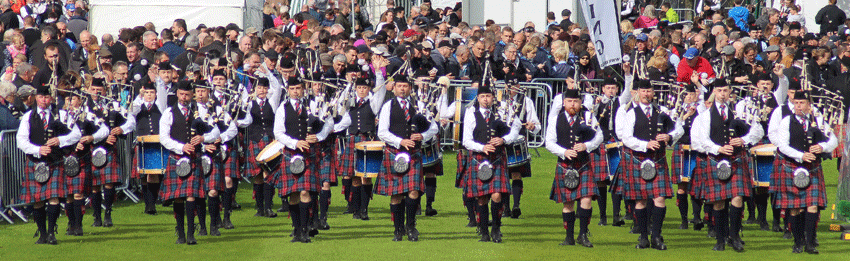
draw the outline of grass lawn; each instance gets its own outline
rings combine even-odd
[[[465,227],[467,220],[461,197],[461,190],[454,187],[455,155],[447,152],[444,156],[446,175],[438,178],[437,200],[434,204],[439,213],[436,217],[419,217],[420,242],[392,242],[392,224],[389,213],[389,198],[376,195],[370,206],[370,221],[353,220],[350,215],[342,215],[346,203],[338,188],[334,188],[328,222],[332,230],[321,231],[311,244],[289,243],[290,221],[285,214],[275,218],[255,218],[250,184],[241,184],[237,198],[244,208],[233,213],[234,230],[221,230],[222,237],[198,236],[198,246],[175,245],[174,220],[170,207],[158,206],[159,214],[153,217],[143,214],[144,205],[125,201],[118,202],[113,213],[114,228],[93,228],[90,214],[84,218],[84,237],[58,236],[59,246],[35,245],[32,236],[37,227],[32,223],[0,224],[0,260],[44,260],[51,258],[70,260],[126,259],[133,260],[249,260],[264,259],[293,260],[474,260],[494,259],[527,260],[729,260],[735,258],[742,260],[850,260],[850,242],[840,241],[838,232],[828,232],[828,226],[837,222],[829,219],[831,210],[823,211],[819,227],[820,255],[791,254],[792,240],[781,239],[781,233],[759,231],[757,225],[744,225],[743,238],[746,242],[745,253],[735,253],[729,246],[725,252],[712,252],[715,240],[706,237],[706,231],[679,230],[679,213],[673,198],[667,201],[668,209],[663,234],[670,250],[664,251],[635,249],[637,236],[628,233],[631,220],[624,227],[598,226],[598,211],[594,209],[590,227],[590,238],[596,247],[590,249],[578,246],[559,246],[565,235],[561,219],[561,205],[548,199],[554,170],[555,157],[541,148],[542,157],[533,157],[533,177],[526,179],[522,203],[523,215],[518,219],[503,219],[504,244],[480,243],[474,229]],[[834,160],[825,163],[828,202],[834,204],[837,184],[837,173]],[[58,231],[64,231],[68,219],[60,217]],[[276,198],[274,209],[279,208],[280,200]]]

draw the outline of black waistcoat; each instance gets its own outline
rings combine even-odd
[[[808,152],[811,145],[827,141],[828,138],[822,131],[812,124],[813,119],[809,119],[808,131],[805,131],[803,124],[799,121],[795,115],[791,115],[789,125],[789,145],[796,150],[803,152]],[[811,142],[809,141],[809,137],[811,137]]]
[[[616,126],[615,114],[619,108],[620,105],[618,97],[614,96],[608,103],[600,105],[597,109],[598,120],[600,128],[603,132],[604,141],[607,141],[616,136],[615,130]]]
[[[308,132],[307,130],[308,122],[308,116],[305,104],[300,104],[302,108],[300,114],[298,114],[294,107],[292,103],[287,102],[284,107],[285,113],[285,119],[284,124],[286,129],[285,134],[297,140],[305,140]]]
[[[392,99],[390,109],[390,118],[389,131],[396,136],[406,139],[410,137],[412,133],[411,129],[411,125],[408,119],[405,118],[405,110],[401,106],[400,102],[396,99]],[[413,103],[415,103],[408,100],[409,115],[411,119],[417,114],[417,110]]]
[[[351,120],[351,124],[348,129],[348,133],[351,135],[355,135],[373,133],[376,129],[375,120],[376,116],[372,109],[370,105],[370,101],[364,99],[364,103],[359,106],[352,107],[349,112],[349,116]]]
[[[171,138],[178,142],[183,143],[188,143],[191,137],[190,131],[192,122],[195,120],[194,114],[196,109],[192,105],[188,106],[188,112],[186,117],[184,117],[182,112],[178,105],[171,106],[172,112],[172,123],[171,128],[169,133]],[[197,129],[195,135],[202,134]]]
[[[31,143],[38,146],[42,146],[51,138],[68,134],[70,130],[66,125],[59,120],[59,111],[57,106],[51,106],[49,119],[47,123],[48,128],[45,128],[40,115],[39,115],[37,107],[32,107],[29,119],[30,126],[29,133],[29,138]],[[53,162],[60,159],[63,152],[56,147],[52,147],[51,153],[38,159],[30,157],[33,161]]]
[[[476,106],[474,114],[476,122],[473,133],[473,140],[478,143],[483,144],[487,144],[492,137],[496,135],[495,128],[497,121],[492,110],[489,115],[489,123],[484,117],[479,107]]]
[[[150,109],[148,109],[147,104],[143,103],[139,112],[136,116],[136,134],[140,136],[151,135],[159,135],[159,121],[162,115],[162,113],[156,104],[152,102]]]
[[[565,112],[562,108],[559,112],[556,123],[557,139],[557,144],[566,149],[572,149],[575,144],[587,142],[593,139],[595,135],[595,131],[593,129],[582,122],[582,112],[579,112],[579,115],[571,126],[568,120]],[[559,157],[559,162],[571,163],[576,161],[581,162],[589,162],[589,155],[586,149],[585,151],[578,153],[578,157],[571,160],[563,159]]]
[[[274,114],[273,109],[269,103],[268,99],[263,103],[262,110],[256,100],[251,100],[252,106],[250,112],[251,113],[252,121],[251,125],[247,129],[247,135],[250,140],[256,142],[262,140],[264,136],[273,137]],[[289,111],[287,111],[287,116],[289,116]],[[287,125],[287,131],[289,129]]]

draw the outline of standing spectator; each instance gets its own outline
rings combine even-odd
[[[169,29],[163,29],[161,33],[161,37],[164,43],[158,50],[166,53],[171,61],[175,60],[176,57],[186,50],[174,42],[172,31]],[[180,68],[183,69],[185,68]]]
[[[22,33],[26,46],[31,46],[40,38],[41,32],[35,25],[35,21],[33,17],[28,17],[22,20],[24,25]]]
[[[742,6],[744,0],[734,0],[735,7],[734,7],[728,11],[728,16],[734,20],[735,24],[741,31],[745,32],[749,32],[749,25],[750,11],[746,7]]]
[[[0,21],[3,25],[3,30],[18,29],[20,25],[17,15],[12,9],[9,0],[2,0],[0,3],[0,11],[2,11],[2,14],[0,14]]]
[[[76,39],[80,40],[80,33],[85,30],[87,30],[89,24],[86,18],[82,14],[83,9],[74,9],[71,13],[72,15],[67,23],[67,27],[69,32],[73,33]]]
[[[655,9],[653,5],[647,5],[644,9],[643,14],[635,20],[634,24],[634,28],[637,29],[645,28],[655,26],[659,23],[658,19],[655,13]]]
[[[816,23],[820,25],[820,35],[826,35],[829,33],[835,33],[840,25],[841,25],[846,21],[846,16],[845,12],[836,6],[836,0],[829,0],[829,4],[821,9],[817,14],[815,18]]]
[[[8,82],[2,82],[0,85],[0,131],[12,129],[18,128],[19,120],[13,116],[11,108],[15,101],[17,89],[12,83]]]
[[[26,56],[26,47],[24,43],[23,35],[17,33],[12,35],[11,41],[2,52],[5,61],[2,66],[4,66],[3,71],[8,71],[7,69],[12,66],[13,62],[13,58],[18,57],[18,55],[22,55]]]
[[[340,24],[343,28],[343,35],[346,36],[350,36],[352,31],[352,26],[351,19],[349,16],[351,12],[351,10],[349,6],[343,6],[340,10],[340,14],[336,16],[335,21],[336,24]]]
[[[568,31],[570,26],[574,23],[570,20],[571,12],[569,9],[565,9],[561,11],[562,19],[562,20],[559,25],[562,29],[564,31]]]
[[[185,48],[184,43],[185,45],[186,37],[188,34],[187,27],[186,23],[184,19],[176,19],[173,23],[171,29],[173,37],[173,43],[181,47]]]

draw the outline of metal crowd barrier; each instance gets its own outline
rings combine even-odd
[[[16,134],[17,130],[5,130],[0,133],[0,174],[0,200],[0,204],[4,208],[10,211],[26,223],[27,221],[25,216],[18,208],[26,204],[20,200],[20,195],[25,178],[25,165],[27,161],[26,156],[23,152],[17,148],[16,141]],[[12,224],[13,220],[2,210],[0,217]]]
[[[134,147],[135,137],[135,132],[126,135],[124,138],[119,138],[115,145],[118,152],[118,160],[121,167],[120,178],[122,181],[121,185],[115,188],[118,191],[125,194],[127,198],[131,200],[135,203],[139,203],[139,198],[132,192],[131,181],[131,171],[135,166],[132,165],[135,151]]]

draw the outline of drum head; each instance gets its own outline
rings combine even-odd
[[[34,180],[40,183],[43,183],[49,180],[50,176],[50,171],[48,166],[44,162],[40,162],[35,164],[34,169]]]
[[[288,167],[291,173],[296,174],[303,174],[306,168],[305,161],[303,157],[304,156],[296,155],[291,158],[289,162]]]
[[[201,157],[201,164],[202,170],[205,176],[207,176],[211,173],[212,169],[212,162],[210,157],[206,155],[205,155]]]
[[[107,152],[104,148],[101,147],[96,149],[92,152],[92,159],[91,159],[93,166],[99,168],[105,166],[106,162],[106,158]]]
[[[402,174],[408,172],[409,169],[410,157],[407,153],[398,153],[394,159],[393,164],[393,170],[395,173]]]
[[[78,159],[74,156],[68,156],[64,158],[63,167],[64,165],[64,174],[70,177],[74,177],[80,174],[80,167]]]
[[[803,168],[799,168],[794,171],[793,180],[794,186],[800,189],[803,189],[809,186],[811,182],[811,180],[808,169]]]
[[[723,160],[719,162],[718,162],[716,166],[717,170],[717,175],[718,179],[722,180],[726,180],[730,179],[732,175],[731,165],[728,160]]]
[[[655,162],[651,160],[647,159],[642,162],[640,166],[640,174],[641,178],[648,181],[653,179],[655,178],[657,173],[656,172]]]
[[[175,168],[176,174],[180,177],[185,177],[191,174],[191,167],[190,162],[188,158],[182,158],[177,161]]]
[[[493,167],[488,161],[484,161],[479,164],[477,174],[478,179],[482,181],[487,181],[493,178]]]
[[[577,188],[579,185],[579,175],[578,171],[572,168],[568,168],[565,172],[564,177],[564,186],[569,189],[571,190]]]

